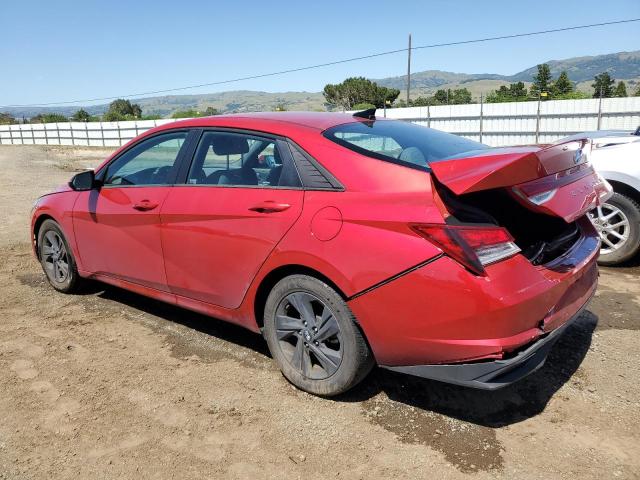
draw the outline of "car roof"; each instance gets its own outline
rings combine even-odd
[[[301,112],[263,112],[228,114],[190,119],[163,125],[162,129],[167,128],[194,127],[224,127],[253,129],[279,134],[284,134],[294,129],[323,131],[337,125],[365,120],[345,113],[325,112]]]
[[[186,128],[223,127],[254,131],[292,138],[296,140],[309,134],[317,134],[333,126],[367,120],[349,114],[330,112],[301,112],[264,112],[229,114],[195,118],[166,123],[148,130],[125,144],[112,153],[98,169],[102,167],[132,144],[142,139],[160,132]]]

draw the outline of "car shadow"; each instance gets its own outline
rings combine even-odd
[[[170,322],[181,325],[187,328],[221,340],[229,342],[251,350],[266,357],[271,358],[266,343],[261,336],[237,325],[147,297],[119,288],[97,283],[95,286],[87,287],[86,294],[91,291],[99,297],[108,300],[117,302],[156,317],[159,322]]]
[[[482,426],[497,428],[520,422],[541,413],[555,393],[567,382],[574,381],[578,388],[583,388],[579,375],[575,375],[589,349],[599,317],[587,310],[569,326],[553,347],[543,367],[519,382],[499,390],[487,391],[458,386],[375,368],[363,382],[350,391],[332,400],[342,402],[364,402],[383,392],[391,400],[419,409],[438,413]],[[154,316],[161,322],[173,322],[206,335],[252,350],[266,359],[271,357],[265,342],[262,337],[239,326],[117,288],[98,284],[94,287],[98,297],[119,303]]]
[[[551,398],[564,384],[573,379],[580,389],[580,379],[574,376],[590,347],[592,336],[598,321],[597,316],[590,311],[586,311],[573,324],[569,326],[553,347],[544,366],[523,380],[499,390],[489,391],[468,388],[410,376],[378,368],[374,370],[367,380],[340,398],[344,401],[364,401],[382,392],[390,399],[416,408],[435,412],[468,422],[489,427],[501,427],[520,422],[542,412]]]

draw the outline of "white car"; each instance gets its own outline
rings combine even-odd
[[[602,238],[602,245],[599,262],[604,265],[615,265],[629,260],[635,256],[640,248],[640,127],[634,132],[603,131],[582,133],[567,138],[589,138],[591,144],[583,149],[594,167],[612,186],[615,193],[606,203],[591,212],[591,217]]]

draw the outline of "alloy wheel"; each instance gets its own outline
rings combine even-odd
[[[334,313],[328,305],[317,297],[307,292],[295,292],[289,294],[281,300],[276,310],[275,325],[278,344],[286,359],[292,366],[306,377],[315,380],[321,380],[329,377],[337,371],[342,361],[343,351],[343,345],[340,328]]]
[[[589,214],[592,221],[602,240],[601,255],[609,254],[621,248],[628,240],[630,232],[629,220],[622,210],[611,204],[605,203],[594,210]]]
[[[63,283],[69,278],[70,268],[69,263],[69,257],[64,243],[60,235],[52,230],[48,230],[43,237],[43,244],[41,253],[45,270],[50,279],[58,283]]]

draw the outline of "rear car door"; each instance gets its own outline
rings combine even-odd
[[[304,193],[287,145],[283,140],[256,133],[205,130],[202,134],[184,185],[171,189],[161,209],[162,241],[168,285],[172,293],[184,297],[227,308],[237,308],[260,267],[301,213]]]
[[[102,180],[102,188],[80,193],[74,206],[73,217],[75,235],[83,265],[89,272],[114,276],[134,283],[161,290],[167,290],[160,236],[160,208],[177,176],[178,164],[186,145],[187,131],[174,131],[155,135],[134,145],[112,160],[97,176]]]

